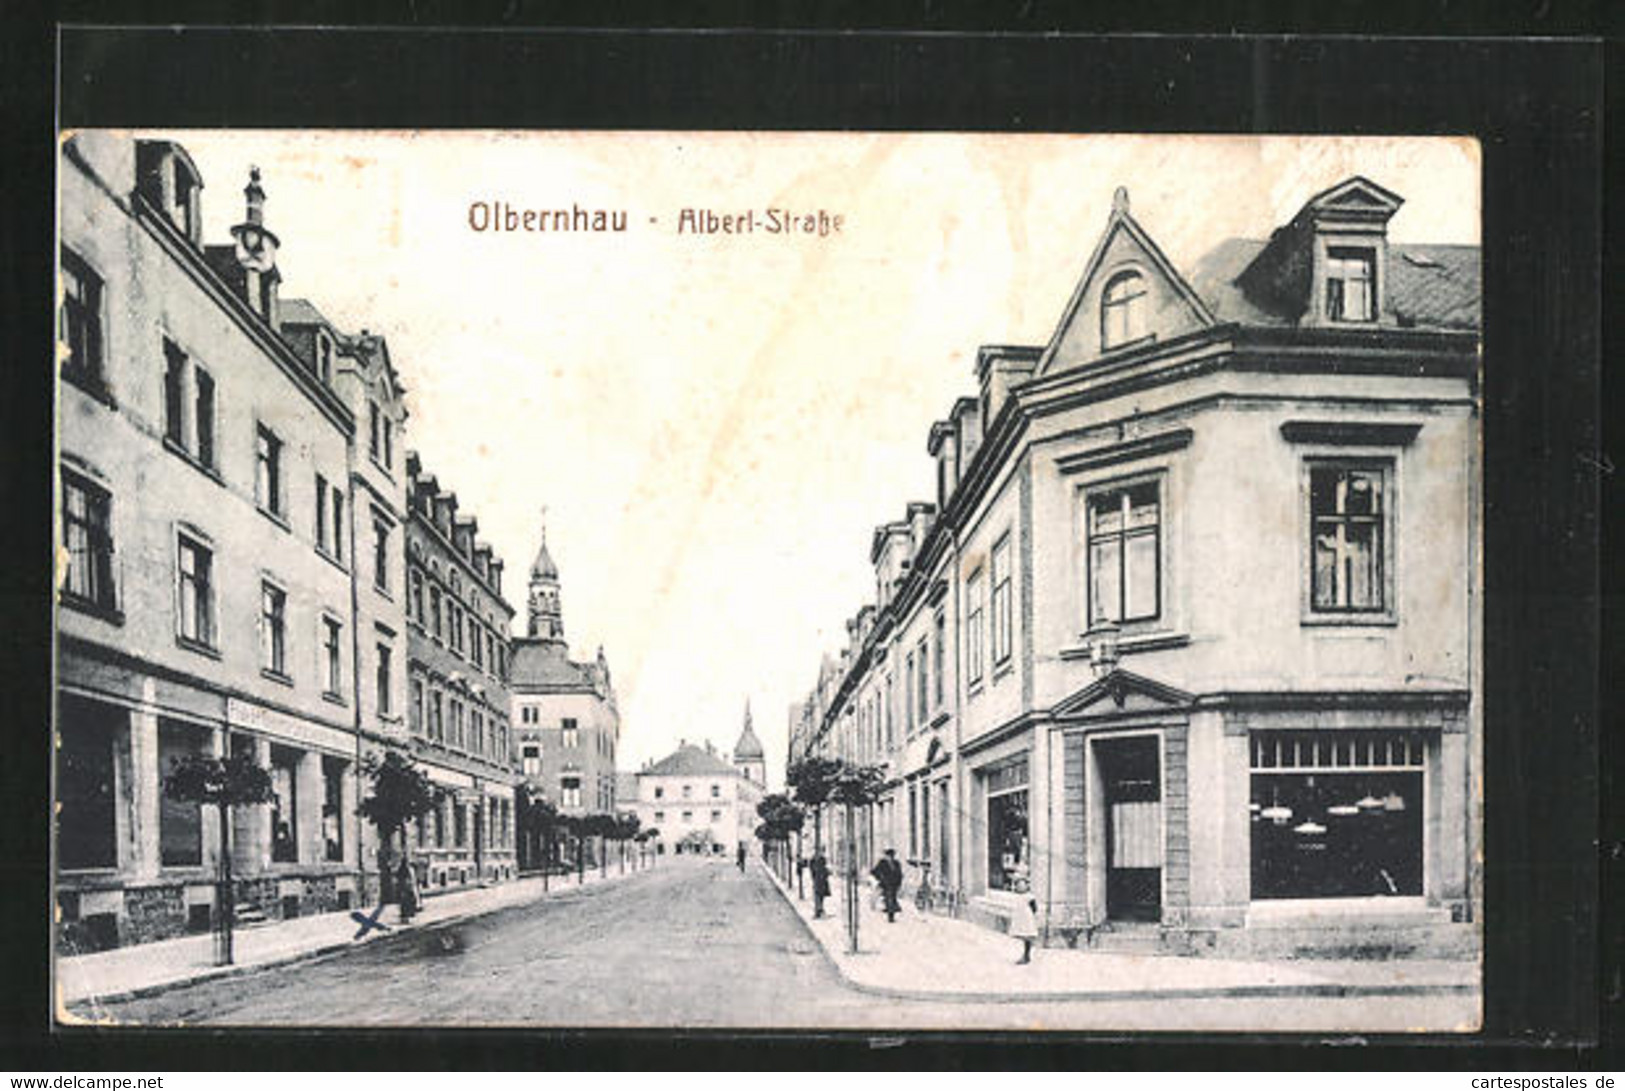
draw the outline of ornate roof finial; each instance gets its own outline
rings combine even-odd
[[[1127,214],[1130,210],[1130,201],[1128,188],[1124,186],[1118,186],[1115,190],[1112,201],[1113,212]]]

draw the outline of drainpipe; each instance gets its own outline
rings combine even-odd
[[[360,630],[361,622],[357,581],[355,514],[359,490],[353,486],[360,480],[352,464],[348,467],[351,486],[347,504],[349,568],[352,650],[352,696],[355,743],[354,775],[356,787],[356,801],[358,809],[363,797],[363,733]],[[366,857],[361,816],[357,809],[355,828],[355,844],[357,863],[358,905],[368,905],[366,882]],[[347,449],[347,459],[354,460],[353,442]],[[380,874],[380,903],[383,898],[382,872]]]

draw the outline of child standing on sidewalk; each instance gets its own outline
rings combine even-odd
[[[1014,938],[1022,939],[1023,951],[1017,965],[1030,964],[1033,944],[1038,935],[1036,922],[1037,906],[1036,900],[1030,896],[1028,883],[1022,879],[1017,879],[1014,884],[1014,892],[1021,896],[1021,900],[1012,913],[1008,933]]]

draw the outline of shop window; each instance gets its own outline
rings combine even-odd
[[[1160,510],[1158,482],[1153,481],[1093,492],[1087,496],[1087,585],[1089,589],[1089,626],[1156,619],[1160,612]]]
[[[1337,463],[1313,463],[1308,467],[1311,534],[1312,610],[1327,613],[1380,613],[1386,609],[1388,600],[1385,559],[1386,539],[1386,467]]]
[[[61,477],[63,545],[68,559],[68,569],[62,585],[62,594],[65,600],[105,611],[116,609],[113,573],[113,547],[110,512],[111,498],[109,493],[82,476],[64,470]]]
[[[323,755],[322,768],[324,797],[322,814],[325,859],[330,862],[342,862],[344,858],[343,785],[346,763],[340,759]]]
[[[74,252],[64,247],[61,251],[62,298],[59,310],[59,341],[65,352],[60,369],[63,377],[97,394],[105,389],[103,347],[103,305],[104,285],[102,279]]]
[[[1425,737],[1415,732],[1314,732],[1260,731],[1250,737],[1251,795],[1250,805],[1252,897],[1256,899],[1382,896],[1419,896],[1422,892],[1423,848],[1423,784],[1426,750]]]
[[[160,792],[159,810],[160,860],[163,867],[198,867],[202,862],[201,806],[197,802],[172,799],[165,792]],[[161,719],[158,728],[158,755],[160,778],[167,776],[180,761],[201,751],[203,742],[202,731],[192,725]]]
[[[121,708],[62,693],[58,703],[56,769],[56,823],[58,864],[64,870],[116,868],[118,864],[116,820],[117,791],[114,752],[128,737],[128,712]]]
[[[1325,307],[1328,320],[1342,322],[1371,322],[1376,316],[1375,252],[1368,248],[1333,247],[1327,250]]]
[[[1030,858],[1028,811],[1028,765],[1026,756],[1007,762],[983,774],[987,800],[988,884],[991,889],[1010,890],[1026,885],[1029,876]]]
[[[298,766],[301,756],[297,751],[273,745],[271,772],[273,799],[271,806],[272,861],[283,863],[297,863],[299,859],[298,842]]]
[[[453,806],[454,832],[454,845],[459,848],[466,847],[468,832],[468,815],[467,808],[461,803]]]
[[[1101,340],[1103,350],[1115,348],[1139,340],[1146,335],[1145,324],[1145,309],[1147,292],[1145,278],[1137,272],[1125,271],[1114,276],[1108,281],[1102,294],[1101,313]]]

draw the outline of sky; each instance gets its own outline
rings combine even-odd
[[[1389,227],[1395,241],[1478,243],[1479,149],[1471,139],[914,134],[214,131],[148,132],[184,143],[200,169],[206,242],[228,242],[251,164],[261,167],[268,226],[279,235],[283,298],[308,298],[343,331],[384,334],[408,394],[407,440],[508,564],[504,587],[523,633],[526,577],[543,526],[561,574],[565,632],[578,659],[604,648],[620,700],[622,768],[666,755],[683,738],[733,746],[748,699],[773,779],[783,772],[788,709],[813,686],[820,657],[845,643],[845,620],[873,596],[868,546],[874,525],[900,517],[906,502],[935,497],[926,434],[957,397],[975,393],[974,354],[982,343],[1045,344],[1108,218],[1115,187],[1128,187],[1134,216],[1180,268],[1227,236],[1265,237],[1316,192],[1359,173],[1406,198]],[[502,203],[518,210],[624,210],[625,233],[495,232],[471,227],[471,206]],[[682,209],[757,213],[755,234],[679,234]],[[824,236],[765,233],[766,209],[841,216],[841,229]]]

